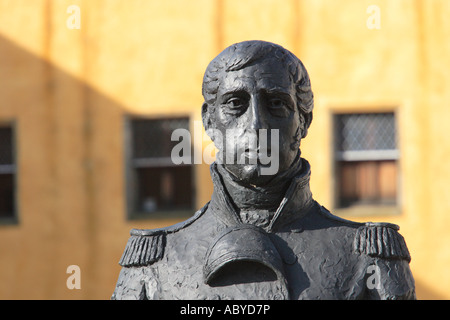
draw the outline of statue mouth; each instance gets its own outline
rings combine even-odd
[[[271,154],[271,150],[269,147],[268,149],[258,148],[257,150],[246,148],[242,154],[244,157],[250,160],[258,160],[270,158]]]

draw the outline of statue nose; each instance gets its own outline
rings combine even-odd
[[[255,130],[266,129],[266,122],[262,111],[261,104],[258,98],[256,97],[255,97],[251,99],[251,110],[250,129],[251,129]]]

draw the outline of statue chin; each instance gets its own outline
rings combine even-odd
[[[274,175],[265,175],[261,174],[261,170],[262,166],[261,164],[236,164],[232,165],[223,165],[241,184],[252,185],[260,187],[264,187],[268,183],[274,178]]]

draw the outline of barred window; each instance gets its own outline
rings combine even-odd
[[[14,133],[13,126],[9,125],[2,125],[0,128],[0,221],[13,221],[16,217],[15,187],[16,175],[15,150],[14,141]]]
[[[395,115],[392,111],[387,113],[367,113],[339,114],[335,115],[335,149],[336,171],[336,197],[337,207],[343,208],[360,205],[396,205],[398,188],[398,164],[399,154],[397,142],[397,132]]]
[[[172,132],[178,128],[189,130],[189,118],[160,118],[156,119],[132,118],[128,119],[128,136],[127,140],[128,154],[128,173],[127,182],[128,204],[129,218],[142,217],[154,213],[161,213],[189,211],[193,209],[193,168],[189,163],[176,165],[172,162],[171,153],[173,148],[179,141],[171,141]]]

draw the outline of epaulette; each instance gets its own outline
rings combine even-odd
[[[163,258],[166,239],[166,234],[163,232],[153,234],[141,235],[136,233],[143,230],[132,229],[131,234],[119,263],[122,267],[141,266],[147,266]]]
[[[376,223],[368,222],[357,229],[353,244],[353,248],[356,253],[363,253],[372,256],[388,259],[401,259],[410,262],[411,258],[410,254],[406,245],[406,243],[402,235],[398,233],[399,226],[391,223]]]
[[[128,241],[119,263],[123,267],[133,267],[150,265],[162,259],[163,258],[166,244],[166,238],[167,234],[174,233],[184,228],[192,223],[196,220],[206,211],[208,204],[206,204],[203,208],[197,211],[194,216],[183,222],[168,227],[156,229],[132,229],[130,232],[130,237]]]

